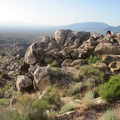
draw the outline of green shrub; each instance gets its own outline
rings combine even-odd
[[[8,106],[10,105],[9,99],[3,98],[5,99],[0,99],[0,107],[1,105]]]
[[[65,103],[67,104],[63,105],[60,112],[63,113],[71,111],[75,109],[75,107],[73,103],[72,102],[68,102],[70,103]]]
[[[66,77],[67,75],[68,77],[68,73],[64,71],[63,71],[59,68],[57,67],[55,67],[51,69],[50,77],[51,76],[53,78],[61,80],[62,79]]]
[[[99,62],[105,62],[103,61],[102,61],[99,55],[95,56],[90,56],[90,57],[86,59],[89,64],[93,64]]]
[[[12,85],[16,82],[15,81],[14,79],[13,81],[7,82],[1,90],[0,88],[0,96],[3,95],[6,90],[9,89],[10,86],[14,86]]]
[[[82,76],[84,80],[88,81],[87,80],[89,81],[90,79],[92,83],[93,81],[93,86],[94,84],[97,85],[98,85],[104,82],[105,80],[105,74],[103,72],[96,68],[90,67],[82,67],[81,69],[80,67],[79,76]]]
[[[25,115],[24,114],[20,114],[18,111],[18,109],[15,109],[13,110],[0,108],[0,120],[30,120],[28,119],[27,119]]]
[[[5,72],[0,75],[2,78],[9,79],[10,78],[8,74]]]
[[[69,88],[68,93],[68,94],[73,95],[76,93],[80,92],[82,88],[82,83],[80,82],[78,83],[74,84],[76,85],[71,85],[73,86]]]
[[[60,101],[60,96],[58,90],[57,92],[57,88],[53,86],[52,88],[52,86],[50,87],[49,87],[47,91],[41,99],[30,98],[32,97],[28,94],[24,94],[24,95],[19,97],[18,101],[19,103],[18,108],[21,108],[23,112],[24,111],[26,112],[26,116],[30,119],[27,120],[48,120],[48,117],[46,111],[53,110],[53,111],[57,111],[58,109],[58,108]],[[52,117],[52,112],[51,115]]]
[[[0,120],[44,120],[53,119],[58,112],[57,112],[60,108],[60,96],[56,85],[49,87],[47,91],[41,99],[39,99],[30,95],[31,94],[26,93],[22,95],[18,95],[18,96],[15,95],[17,102],[13,107],[15,108],[9,110],[8,108],[6,109],[7,108],[0,109]],[[0,107],[3,105],[7,105],[9,103],[5,100],[1,100],[0,103],[1,104]],[[46,111],[49,111],[49,114],[47,114],[48,112]]]
[[[117,76],[112,76],[108,82],[103,84],[103,85],[100,86],[99,93],[102,98],[108,101],[112,101],[120,99],[120,75],[115,75]]]
[[[57,60],[54,60],[53,62],[49,64],[50,66],[55,67],[59,67],[59,64]]]
[[[104,115],[104,120],[120,120],[120,116],[117,115],[114,111],[110,110],[109,110],[105,112]]]

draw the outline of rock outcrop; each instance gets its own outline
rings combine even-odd
[[[90,33],[88,32],[74,32],[70,30],[57,30],[55,33],[55,37],[50,37],[52,38],[47,37],[43,37],[42,41],[38,43],[33,43],[27,50],[25,56],[25,62],[30,65],[33,65],[37,63],[41,64],[41,63],[46,65],[50,63],[55,59],[59,59],[62,58],[64,60],[63,58],[72,58],[70,57],[78,58],[78,53],[79,53],[77,49],[76,48],[78,47],[85,41],[90,37]]]
[[[103,55],[104,54],[108,54],[119,55],[120,53],[120,45],[114,45],[110,43],[101,43],[97,45],[97,48],[96,46],[94,53],[95,51],[95,54]]]
[[[41,38],[43,39],[39,42],[34,43],[27,49],[24,60],[27,65],[27,69],[29,73],[33,78],[33,83],[35,88],[41,91],[44,91],[47,86],[52,84],[56,84],[57,81],[62,87],[62,82],[63,80],[65,85],[65,82],[66,78],[70,80],[66,82],[68,85],[73,78],[74,78],[75,72],[77,73],[79,67],[87,63],[86,58],[90,57],[91,56],[100,55],[102,59],[106,63],[97,63],[92,66],[98,69],[99,69],[104,72],[110,69],[113,72],[118,70],[119,66],[117,61],[119,61],[120,59],[120,45],[111,43],[100,43],[99,41],[105,37],[96,33],[91,36],[90,37],[90,32],[81,31],[79,32],[69,30],[65,30],[61,29],[56,31],[53,37],[48,37],[48,36]],[[25,87],[22,83],[25,80],[17,80],[17,86],[18,90]],[[62,68],[57,68],[47,67],[51,65],[53,61],[57,61],[59,63],[59,67],[61,67]],[[69,69],[74,70],[73,73]],[[119,34],[118,33],[117,38],[119,38]],[[20,82],[21,86],[18,86]],[[115,62],[114,64],[110,62]]]
[[[35,70],[34,75],[34,83],[37,88],[42,91],[46,88],[46,87],[51,85],[50,74],[50,68],[48,67],[39,67]]]
[[[32,85],[32,81],[28,76],[20,75],[17,77],[16,86],[16,87],[18,91],[22,91],[26,89]]]

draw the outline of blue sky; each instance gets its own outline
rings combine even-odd
[[[48,25],[65,25],[74,23],[89,22],[103,22],[108,24],[114,26],[120,25],[120,0],[0,0],[0,22],[7,21],[18,21],[35,24]]]

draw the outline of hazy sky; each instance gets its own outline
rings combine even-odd
[[[75,23],[86,22],[95,22],[93,21],[100,22],[104,22],[110,25],[111,25],[115,26],[120,25],[120,0],[0,0],[0,22],[7,21],[19,21],[23,22],[36,24],[51,25],[63,25]]]

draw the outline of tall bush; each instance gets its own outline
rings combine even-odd
[[[99,93],[102,98],[108,101],[112,101],[120,99],[120,75],[114,75],[116,76],[112,76],[107,83],[105,83],[102,85],[101,86],[99,90]]]

